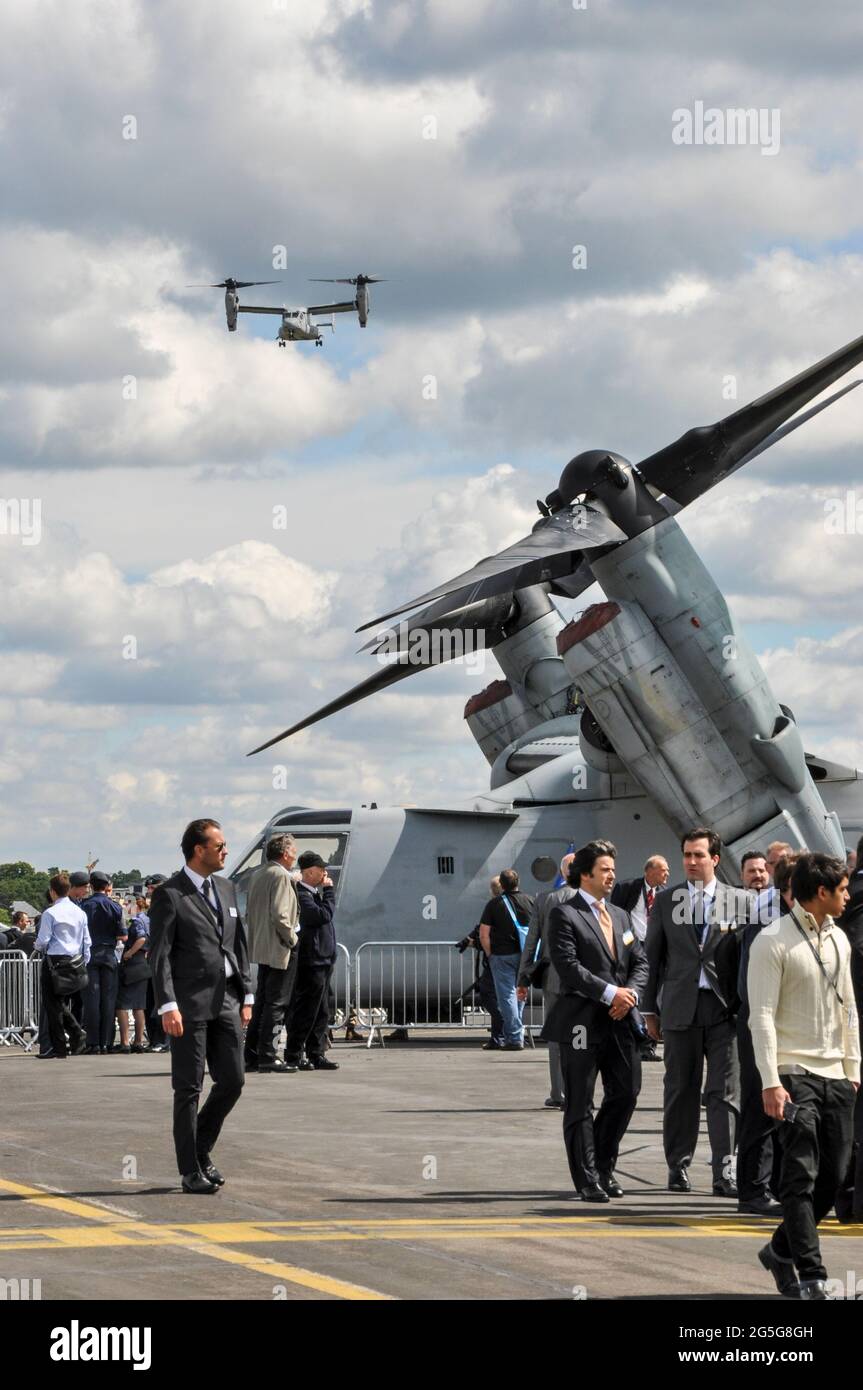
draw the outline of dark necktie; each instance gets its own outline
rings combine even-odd
[[[222,920],[221,911],[210,880],[205,878],[202,884],[202,893],[209,908],[213,912],[220,935],[222,930]]]

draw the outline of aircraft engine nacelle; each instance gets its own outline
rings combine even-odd
[[[228,289],[225,295],[225,308],[228,331],[235,332],[237,328],[239,297],[237,293]]]
[[[680,834],[695,823],[707,824],[721,835],[733,863],[746,848],[764,846],[767,836],[844,857],[844,846],[836,818],[828,814],[809,772],[797,727],[779,705],[757,660],[736,625],[719,590],[674,519],[670,518],[594,562],[593,570],[609,601],[595,606],[561,632],[557,645],[567,668],[607,741],[671,826]]]

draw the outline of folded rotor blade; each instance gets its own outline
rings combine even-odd
[[[445,629],[431,630],[424,624],[413,624],[407,633],[379,634],[378,658],[382,663],[375,673],[317,711],[252,751],[248,756],[261,751],[339,711],[421,670],[465,656],[466,644],[457,641],[457,633],[472,632],[477,640],[471,643],[469,650],[491,647],[505,637],[502,623],[512,608],[511,598],[489,601],[475,607],[483,611],[463,615],[452,620]],[[383,664],[383,653],[392,658]]]
[[[471,569],[356,629],[363,631],[396,615],[446,595],[469,594],[471,601],[559,578],[571,573],[575,565],[574,557],[584,550],[618,543],[627,539],[626,534],[602,513],[580,504],[574,504],[540,521],[531,534],[504,550],[481,561]]]
[[[639,463],[638,470],[645,482],[683,506],[707,491],[736,467],[768,446],[771,436],[782,437],[777,430],[797,411],[863,360],[863,340],[861,336],[770,392],[711,426],[691,429],[677,440]]]

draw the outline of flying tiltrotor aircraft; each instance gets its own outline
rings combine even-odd
[[[369,284],[381,282],[381,278],[360,274],[354,277],[312,280],[313,283],[351,284],[357,288],[354,300],[315,305],[296,309],[240,304],[239,290],[254,286],[276,284],[280,281],[256,282],[239,281],[227,276],[225,281],[209,285],[193,285],[186,288],[225,288],[225,308],[228,331],[233,332],[237,329],[238,313],[277,315],[282,318],[276,341],[281,348],[289,341],[313,341],[319,347],[323,345],[322,329],[328,327],[334,332],[336,323],[332,317],[328,322],[315,322],[314,314],[357,312],[360,327],[366,327],[370,308]]]
[[[565,847],[602,835],[617,843],[619,876],[638,874],[648,853],[663,853],[676,866],[680,833],[699,822],[718,830],[725,846],[719,872],[736,882],[742,853],[778,839],[841,856],[863,829],[861,774],[806,752],[793,712],[779,701],[716,585],[676,520],[683,508],[861,383],[854,380],[800,414],[795,414],[863,359],[863,336],[713,426],[694,428],[636,465],[602,448],[580,453],[564,467],[557,487],[538,505],[541,516],[529,536],[450,580],[394,608],[366,629],[400,618],[366,644],[380,659],[376,673],[260,747],[255,753],[449,656],[440,634],[463,636],[493,652],[504,674],[466,703],[465,721],[491,766],[489,790],[446,806],[315,810],[293,806],[271,818],[232,870],[241,890],[269,835],[289,828],[304,848],[315,847],[331,863],[338,885],[339,935],[351,949],[364,940],[453,940],[476,924],[492,873],[514,865],[528,893],[550,885]],[[550,597],[576,598],[596,581],[606,597],[567,623]]]

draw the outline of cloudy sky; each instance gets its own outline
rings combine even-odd
[[[78,866],[90,851],[110,867],[172,868],[181,825],[194,814],[217,814],[235,850],[282,804],[433,803],[483,787],[488,769],[461,721],[465,698],[499,674],[494,663],[428,672],[253,760],[245,752],[375,669],[353,634],[357,625],[524,534],[567,459],[585,447],[609,447],[637,461],[693,425],[710,423],[863,332],[863,185],[861,167],[863,19],[858,0],[833,0],[827,17],[807,0],[689,3],[633,0],[341,0],[76,0],[13,0],[0,18],[0,257],[5,331],[0,336],[2,496],[42,507],[38,545],[8,525],[0,540],[3,651],[0,858]],[[825,506],[856,506],[863,407],[860,390],[687,511],[683,525],[725,591],[813,752],[863,765],[860,672],[861,535],[825,530]],[[303,305],[320,292],[309,276],[381,274],[366,330],[344,315],[324,347],[274,345],[274,319],[248,317],[228,336],[220,292],[185,288],[229,276],[285,283],[245,294],[250,302]],[[675,144],[674,111],[761,108],[781,135],[777,153],[756,144]]]

